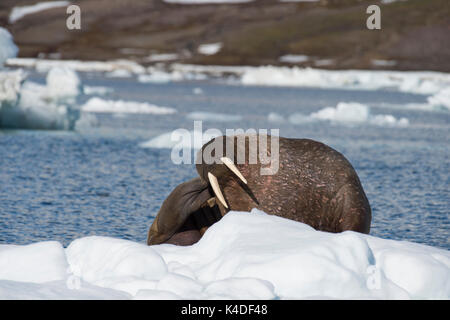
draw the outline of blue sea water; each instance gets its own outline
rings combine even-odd
[[[55,240],[67,245],[76,238],[92,235],[108,236],[145,242],[148,229],[162,202],[176,185],[197,175],[193,165],[174,165],[170,159],[170,149],[141,148],[139,144],[161,134],[181,127],[193,131],[193,120],[187,118],[188,113],[196,111],[242,115],[242,120],[228,122],[209,120],[203,122],[203,130],[214,127],[224,131],[228,128],[278,128],[281,136],[313,139],[324,142],[344,154],[356,169],[371,204],[373,214],[371,234],[383,238],[410,241],[450,249],[449,135],[450,119],[448,112],[411,110],[403,107],[410,103],[425,103],[426,97],[417,95],[386,91],[371,91],[331,90],[307,88],[247,87],[214,81],[169,83],[165,84],[142,84],[133,79],[110,79],[95,75],[83,74],[82,84],[111,87],[115,91],[102,98],[141,101],[177,109],[177,113],[170,115],[135,115],[97,114],[98,126],[72,131],[0,130],[0,244],[26,244],[38,241]],[[411,125],[404,127],[375,126],[367,123],[352,126],[321,121],[293,124],[287,121],[279,123],[268,122],[268,113],[275,112],[285,117],[298,112],[306,115],[337,103],[351,101],[371,105],[372,114],[391,114],[397,118],[407,117]],[[194,94],[194,88],[201,88],[204,94]],[[33,80],[42,81],[42,76],[35,74]],[[83,96],[78,103],[86,101],[90,96]]]

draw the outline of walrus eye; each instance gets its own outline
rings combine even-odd
[[[212,173],[208,172],[208,178],[214,192],[217,198],[222,204],[224,207],[228,209],[228,205],[226,203],[219,185],[217,179]]]
[[[247,181],[230,158],[226,157],[221,157],[220,159],[224,164],[246,184],[247,184]]]

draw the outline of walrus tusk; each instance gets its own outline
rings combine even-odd
[[[220,160],[235,174],[246,184],[247,184],[247,181],[230,158],[226,157],[221,157]]]
[[[219,201],[221,202],[224,207],[228,209],[228,207],[226,203],[219,185],[217,179],[212,173],[208,172],[208,178],[214,192]]]

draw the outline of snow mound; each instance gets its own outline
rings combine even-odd
[[[198,111],[194,112],[192,112],[187,115],[187,118],[193,120],[206,121],[225,122],[229,122],[238,121],[242,120],[242,116],[238,115],[226,114],[210,112]]]
[[[172,114],[176,112],[176,110],[172,108],[153,105],[148,103],[140,102],[117,100],[105,100],[97,97],[93,97],[86,102],[80,109],[86,112],[103,113],[124,113],[147,114],[156,114],[161,115]]]
[[[0,246],[0,279],[4,280],[19,281],[35,283],[41,283],[65,279],[67,271],[69,266],[67,262],[63,247],[59,242],[51,241],[46,242],[41,242],[33,244],[21,246],[9,246],[2,249],[3,246]]]
[[[18,52],[18,47],[14,44],[12,35],[9,32],[9,31],[4,28],[0,27],[0,68],[4,63],[7,59],[16,57],[16,56]]]
[[[198,243],[187,247],[179,247],[167,244],[150,246],[126,240],[95,236],[76,239],[65,250],[56,242],[43,242],[25,246],[0,245],[0,298],[57,298],[62,299],[79,298],[190,299],[275,299],[312,298],[317,297],[343,299],[450,299],[450,253],[445,250],[404,241],[387,240],[349,231],[337,234],[317,231],[307,225],[275,216],[253,209],[252,212],[230,212],[217,223],[210,227]]]
[[[14,7],[11,12],[9,18],[9,23],[13,23],[27,15],[36,13],[41,11],[59,7],[67,6],[71,3],[68,1],[50,1],[46,2],[41,2],[33,5],[27,6]]]
[[[164,133],[147,141],[140,144],[140,147],[145,148],[170,149],[177,147],[184,149],[200,149],[203,145],[211,140],[216,137],[223,135],[219,132],[208,132],[180,130],[181,131],[175,130],[175,131]]]
[[[352,125],[367,124],[382,126],[390,126],[405,127],[409,125],[409,120],[406,118],[402,118],[398,119],[391,115],[385,114],[373,115],[370,111],[370,107],[366,105],[354,102],[339,102],[336,107],[327,107],[320,110],[309,115],[304,115],[300,113],[294,113],[289,117],[289,121],[293,124],[302,124],[314,121],[329,121],[335,123],[348,124]]]

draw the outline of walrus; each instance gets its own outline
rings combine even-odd
[[[199,241],[206,230],[230,210],[239,211],[250,211],[254,207],[267,213],[307,224],[318,230],[337,233],[349,230],[368,234],[370,230],[371,216],[371,207],[355,170],[347,159],[342,154],[323,143],[308,139],[298,139],[278,137],[257,135],[251,136],[224,136],[215,138],[204,145],[197,153],[196,167],[199,177],[178,185],[164,201],[148,232],[147,245],[166,243],[181,245],[191,245]],[[272,174],[261,174],[268,164],[260,159],[251,159],[250,148],[255,141],[260,151],[268,156],[278,151],[277,171]],[[267,147],[261,151],[262,137],[267,143]],[[206,159],[206,151],[209,151],[214,160]],[[223,147],[220,153],[218,147]]]

